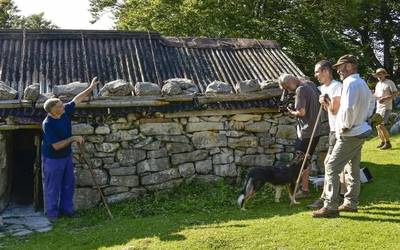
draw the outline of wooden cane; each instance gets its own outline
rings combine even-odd
[[[308,156],[310,150],[314,137],[317,126],[319,122],[320,117],[322,113],[323,107],[323,105],[320,105],[320,107],[313,129],[310,139],[305,156],[298,176],[293,194],[291,198],[291,201],[290,206],[296,204],[295,198],[301,177],[303,173],[303,170],[305,166]]]
[[[110,210],[107,202],[101,189],[96,180],[95,175],[93,171],[92,162],[89,161],[86,157],[84,153],[84,151],[83,144],[78,144],[80,152],[81,157],[88,166],[94,183],[101,198],[102,202],[104,205],[111,220],[112,218],[113,220],[113,216]]]

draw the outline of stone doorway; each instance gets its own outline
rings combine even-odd
[[[9,204],[20,205],[32,205],[37,212],[43,208],[43,196],[42,179],[40,150],[41,138],[41,131],[38,129],[15,129],[1,130],[0,126],[0,212],[4,210]]]
[[[40,232],[51,230],[51,224],[43,214],[43,194],[42,181],[41,154],[40,150],[41,146],[41,131],[38,129],[13,129],[15,130],[0,131],[0,216],[4,225],[0,229],[0,236],[5,234],[20,235],[25,235],[35,231]]]

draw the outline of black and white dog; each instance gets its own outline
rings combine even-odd
[[[245,203],[258,191],[263,187],[265,183],[269,183],[275,187],[275,202],[279,202],[281,195],[283,187],[286,186],[288,187],[289,198],[292,199],[296,183],[301,167],[304,158],[304,154],[297,154],[295,158],[289,163],[283,166],[267,167],[254,167],[250,169],[246,177],[244,185],[242,190],[238,198],[237,202],[240,208],[243,210],[245,209]]]

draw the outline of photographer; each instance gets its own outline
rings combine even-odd
[[[295,146],[296,153],[296,157],[301,157],[305,156],[315,124],[317,127],[310,149],[308,157],[307,155],[308,160],[302,175],[302,188],[295,195],[295,199],[305,198],[309,197],[309,169],[311,156],[314,152],[317,144],[318,144],[320,132],[319,125],[317,118],[320,106],[319,99],[319,92],[314,83],[306,80],[305,81],[301,80],[295,76],[288,74],[282,74],[278,80],[280,88],[292,93],[295,93],[295,104],[292,110],[289,106],[287,109],[290,114],[296,118],[297,122],[297,138]]]

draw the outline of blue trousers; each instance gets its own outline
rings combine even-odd
[[[75,184],[75,180],[72,159],[71,155],[65,158],[55,159],[43,157],[42,159],[44,174],[44,184],[45,206],[45,210],[48,217],[57,218],[61,214],[68,215],[72,215],[74,211],[73,204],[73,199]]]

